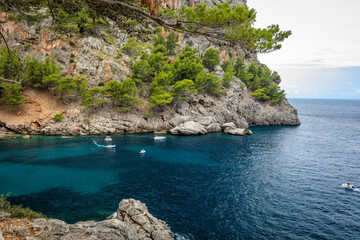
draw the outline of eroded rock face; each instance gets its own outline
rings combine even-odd
[[[9,214],[5,213],[0,213],[1,218],[0,223],[0,240],[5,239],[25,239],[29,240],[48,239],[75,240],[96,239],[112,240],[116,239],[123,240],[173,240],[174,236],[169,227],[165,222],[158,219],[149,213],[145,204],[133,199],[128,199],[120,202],[118,211],[115,218],[97,222],[94,221],[80,222],[73,224],[68,224],[63,221],[55,219],[46,220],[41,218],[33,220],[23,219],[9,218]]]

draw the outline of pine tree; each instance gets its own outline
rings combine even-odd
[[[213,49],[214,48],[209,48],[204,54],[203,59],[202,61],[204,66],[210,70],[214,70],[214,67],[219,64],[221,59],[219,55],[219,50]]]

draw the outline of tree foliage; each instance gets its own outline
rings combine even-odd
[[[177,101],[185,99],[188,99],[190,95],[198,92],[195,87],[195,85],[193,81],[191,80],[185,79],[175,83],[171,91],[171,94],[175,97]]]
[[[126,54],[130,56],[135,58],[141,54],[143,48],[138,42],[136,38],[132,37],[133,38],[129,38],[127,43],[122,47],[121,51]]]
[[[137,91],[136,87],[135,82],[133,79],[129,78],[123,82],[121,83],[117,81],[113,80],[108,83],[105,87],[105,91],[108,93],[108,97],[110,98],[113,103],[120,107],[121,110],[129,110],[132,106],[141,102],[136,96]]]
[[[22,95],[22,89],[23,89],[20,84],[14,83],[6,83],[4,82],[0,84],[0,102],[1,104],[5,104],[11,110],[16,111],[23,107],[25,103],[25,99]]]
[[[221,59],[219,55],[219,50],[213,49],[214,48],[210,48],[204,53],[203,60],[203,65],[207,68],[211,70],[214,70],[214,67],[219,64]]]
[[[81,33],[91,33],[93,29],[99,26],[103,27],[107,24],[106,19],[110,19],[117,24],[120,28],[125,30],[130,34],[143,38],[147,38],[153,31],[152,26],[154,22],[159,25],[169,30],[181,31],[204,36],[208,39],[220,43],[228,42],[234,45],[238,45],[248,52],[270,52],[281,48],[281,42],[291,35],[291,31],[281,31],[278,25],[271,25],[266,28],[255,28],[253,25],[256,19],[256,11],[246,6],[239,5],[233,9],[227,2],[210,7],[205,4],[197,4],[195,8],[185,7],[177,13],[156,16],[158,8],[163,1],[145,0],[138,1],[134,0],[115,1],[111,0],[96,0],[92,1],[84,0],[65,0],[61,1],[43,0],[12,0],[0,5],[0,10],[10,13],[12,18],[19,20],[36,21],[41,21],[47,17],[52,17],[55,28],[61,31],[69,32],[70,31]],[[141,8],[140,4],[147,6],[149,11]],[[43,8],[46,8],[50,11],[38,11]],[[160,44],[165,44],[161,39]]]

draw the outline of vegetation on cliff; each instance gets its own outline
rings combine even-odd
[[[175,105],[177,101],[188,98],[192,94],[200,92],[206,94],[223,95],[230,86],[234,76],[240,79],[253,91],[252,95],[261,100],[268,101],[273,104],[282,99],[285,91],[280,91],[279,87],[273,83],[275,77],[269,69],[262,66],[257,67],[255,63],[250,64],[247,68],[241,56],[237,58],[236,62],[231,58],[222,65],[224,72],[222,79],[213,74],[214,67],[220,63],[219,51],[212,48],[208,49],[201,58],[197,49],[187,45],[177,57],[171,62],[169,58],[170,52],[177,48],[177,44],[174,39],[178,39],[175,33],[169,34],[166,38],[159,32],[152,38],[155,46],[150,53],[134,38],[130,38],[128,42],[123,46],[122,51],[133,58],[132,73],[131,77],[120,82],[114,80],[94,87],[89,87],[86,76],[65,77],[61,76],[60,68],[55,64],[54,60],[47,57],[44,62],[38,60],[32,57],[27,57],[24,63],[26,71],[19,72],[19,63],[11,62],[11,56],[4,46],[0,53],[5,64],[0,65],[1,77],[7,77],[17,79],[24,87],[29,86],[48,89],[55,95],[65,102],[76,101],[81,101],[84,110],[89,109],[99,109],[108,103],[118,107],[122,111],[130,110],[132,106],[144,102],[139,98],[138,89],[150,89],[146,92],[142,91],[142,95],[149,99],[150,105],[154,110],[158,110],[167,104]],[[12,109],[17,110],[25,103],[21,93],[22,87],[15,83],[2,83],[0,90],[0,102],[7,102]],[[140,56],[139,60],[135,61],[136,56]]]
[[[25,103],[22,93],[23,88],[29,86],[48,89],[64,102],[80,101],[86,110],[101,109],[106,103],[125,111],[144,101],[140,97],[147,98],[153,110],[158,110],[167,104],[176,105],[177,101],[188,98],[191,94],[198,93],[211,94],[219,96],[225,93],[230,86],[234,76],[242,80],[253,93],[250,95],[273,104],[284,98],[284,93],[274,82],[275,77],[269,69],[252,63],[247,67],[241,57],[230,59],[222,64],[224,73],[221,79],[213,73],[221,60],[218,49],[209,48],[201,57],[197,49],[188,45],[180,52],[178,45],[178,35],[173,31],[168,32],[167,36],[163,35],[164,29],[156,26],[163,26],[167,29],[203,35],[209,40],[224,43],[241,46],[247,55],[252,52],[267,52],[279,49],[282,41],[290,35],[290,31],[282,32],[277,25],[272,25],[265,29],[257,29],[252,26],[256,17],[256,11],[245,6],[238,6],[233,9],[228,3],[219,4],[212,8],[207,7],[206,4],[199,4],[193,8],[184,7],[177,11],[166,9],[158,9],[158,5],[151,1],[142,1],[141,4],[146,5],[149,9],[141,8],[137,1],[114,2],[107,0],[86,1],[82,0],[66,0],[62,2],[44,1],[14,0],[0,6],[0,10],[5,10],[11,20],[34,22],[51,17],[53,21],[52,29],[61,33],[103,36],[111,43],[113,37],[109,35],[110,25],[114,23],[135,37],[130,37],[127,43],[120,48],[122,53],[131,56],[132,77],[119,81],[112,81],[94,86],[88,84],[86,76],[67,77],[62,75],[54,60],[48,57],[43,62],[29,56],[24,59],[19,58],[18,52],[8,47],[4,33],[4,29],[0,28],[1,36],[6,45],[0,50],[0,79],[5,80],[0,86],[0,103],[6,103],[13,110],[19,110]],[[138,38],[152,38],[153,44],[148,43],[146,48],[138,42]],[[156,22],[155,26],[149,24],[149,20]],[[74,62],[73,53],[69,63]]]
[[[7,199],[7,198],[9,195],[8,193],[7,196],[1,195],[0,196],[0,212],[6,212],[11,214],[11,217],[24,218],[34,219],[39,218],[46,218],[47,220],[47,217],[41,213],[37,212],[34,211],[29,208],[26,207],[26,208],[21,205],[12,205]]]

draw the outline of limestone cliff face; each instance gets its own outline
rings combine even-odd
[[[271,107],[267,102],[261,102],[250,96],[251,93],[240,80],[234,77],[232,85],[226,93],[220,97],[198,94],[193,95],[190,99],[178,102],[175,106],[171,105],[165,106],[164,110],[151,116],[144,116],[149,109],[146,96],[139,96],[145,99],[145,103],[132,109],[128,112],[120,112],[109,105],[105,104],[104,108],[91,114],[82,113],[78,99],[64,104],[48,91],[31,88],[27,89],[24,93],[28,101],[23,110],[16,113],[9,112],[4,106],[0,106],[0,127],[19,133],[28,134],[61,135],[133,133],[138,132],[151,132],[159,130],[169,131],[189,121],[199,123],[208,132],[225,130],[224,124],[233,123],[236,129],[247,129],[249,125],[296,125],[300,124],[296,109],[291,106],[285,98]],[[73,76],[78,74],[87,75],[90,86],[97,86],[99,82],[107,82],[113,79],[120,81],[131,75],[131,58],[124,54],[120,55],[120,49],[127,42],[128,36],[115,26],[111,26],[111,39],[98,38],[93,36],[79,37],[63,37],[49,30],[51,20],[46,20],[37,25],[19,24],[1,19],[4,28],[10,36],[9,44],[17,49],[25,55],[33,55],[39,59],[44,60],[46,56],[52,56],[61,67],[64,75]],[[203,38],[185,34],[180,36],[180,47],[183,48],[189,42],[198,49],[201,55],[211,44]],[[244,57],[245,53],[241,48],[229,48],[221,51],[222,60],[229,58],[229,51],[233,57]],[[191,2],[180,0],[167,2],[180,7]],[[61,112],[65,118],[59,122],[55,122],[51,117]],[[249,59],[244,60],[248,64],[253,61],[258,62],[256,54],[251,54]],[[219,65],[214,73],[221,79],[224,73]],[[230,4],[246,4],[246,1],[238,1],[232,0]],[[211,4],[220,1],[207,1]],[[231,132],[244,132],[239,130]],[[198,133],[203,133],[201,128]]]

